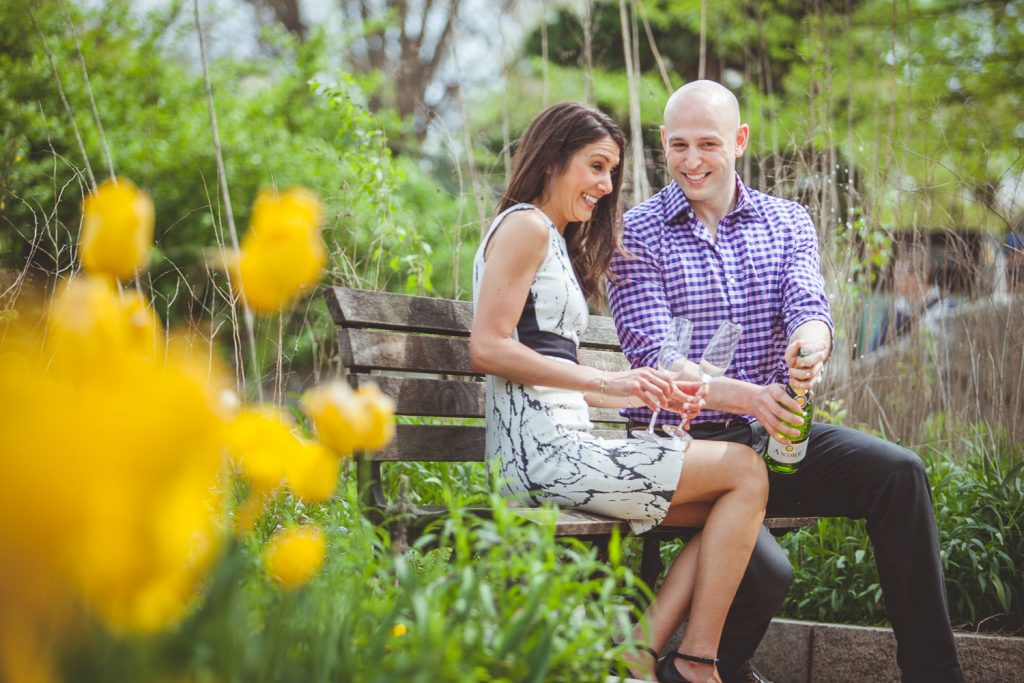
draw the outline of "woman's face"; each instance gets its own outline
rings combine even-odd
[[[544,200],[539,206],[561,231],[571,222],[589,221],[599,200],[613,191],[612,172],[620,162],[620,148],[611,136],[606,136],[577,150],[563,170],[553,176],[549,182]]]

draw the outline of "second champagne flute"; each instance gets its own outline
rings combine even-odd
[[[681,317],[674,317],[671,322],[668,334],[659,351],[657,362],[657,369],[671,379],[677,378],[681,373],[684,367],[692,335],[693,325],[688,319]],[[647,429],[635,434],[640,439],[651,441],[655,441],[663,439],[654,432],[658,411],[654,411]]]

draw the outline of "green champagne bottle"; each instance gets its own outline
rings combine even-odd
[[[809,434],[813,413],[813,405],[810,392],[803,390],[798,390],[787,384],[786,391],[801,407],[803,411],[802,423],[784,423],[800,430],[799,436],[792,438],[790,444],[782,444],[773,434],[769,440],[763,456],[768,468],[773,471],[786,474],[796,472],[801,466],[806,454]],[[794,411],[790,411],[799,418],[800,414]]]

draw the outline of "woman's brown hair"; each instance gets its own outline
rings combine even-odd
[[[603,112],[583,104],[568,102],[552,106],[542,112],[534,119],[518,142],[513,167],[506,191],[498,207],[498,213],[518,203],[536,203],[544,199],[549,179],[564,170],[575,153],[587,145],[609,136],[618,145],[621,159],[625,156],[626,139],[620,127]],[[623,171],[621,163],[611,171],[612,191],[599,199],[589,221],[568,223],[564,233],[570,257],[584,295],[590,300],[598,293],[600,281],[607,271],[611,256],[619,245],[620,226],[618,208]]]

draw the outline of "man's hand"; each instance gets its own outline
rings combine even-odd
[[[788,443],[788,437],[797,437],[800,433],[798,429],[789,425],[803,421],[791,411],[802,413],[800,405],[787,393],[784,384],[772,384],[758,388],[754,396],[751,412],[764,427],[770,435],[780,439],[783,443]]]
[[[684,429],[689,429],[689,422],[698,415],[705,405],[705,400],[707,393],[707,386],[698,381],[677,380],[673,382],[674,390],[664,409],[678,413],[682,416]]]
[[[798,339],[791,342],[786,349],[784,359],[790,370],[790,380],[794,388],[801,390],[808,391],[820,381],[823,368],[826,357],[826,345],[820,342]],[[805,355],[800,355],[802,349]]]

